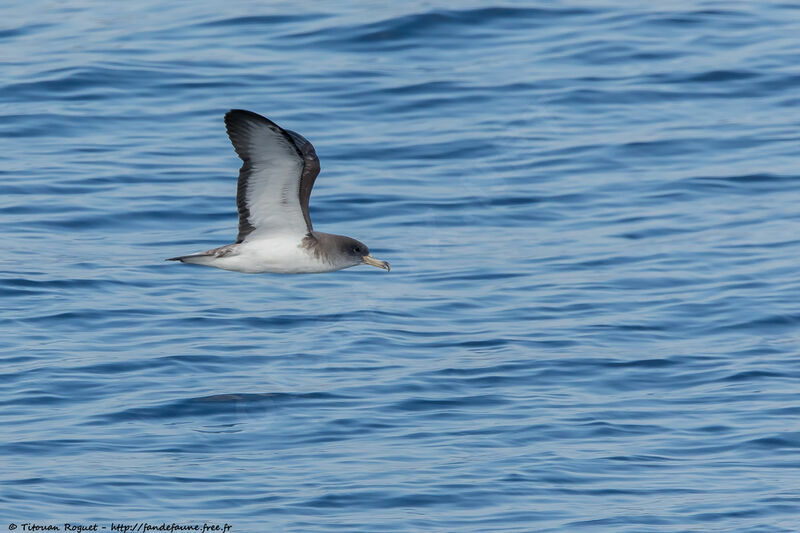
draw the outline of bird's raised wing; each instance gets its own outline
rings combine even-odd
[[[238,180],[237,201],[239,216],[239,229],[237,243],[264,235],[281,233],[303,235],[311,232],[312,226],[308,211],[309,196],[320,168],[318,159],[311,143],[297,133],[282,128],[270,120],[258,114],[243,110],[232,110],[225,114],[226,129],[236,152],[243,161]]]

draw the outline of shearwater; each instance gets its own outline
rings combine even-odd
[[[265,117],[250,111],[234,109],[225,114],[225,123],[227,132],[236,152],[243,162],[239,174],[236,200],[239,214],[239,230],[236,242],[206,251],[167,259],[246,273],[313,273],[330,272],[364,264],[375,266],[390,271],[389,263],[372,257],[366,244],[350,237],[314,231],[309,215],[309,200],[312,188],[320,169],[319,160],[312,144],[299,134],[281,127]]]

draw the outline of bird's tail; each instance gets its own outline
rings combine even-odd
[[[166,259],[166,261],[179,261],[185,263],[196,263],[205,262],[204,259],[205,258],[213,257],[215,254],[210,251],[209,252],[205,252],[170,258]]]
[[[189,255],[175,257],[166,259],[166,261],[179,261],[185,263],[202,264],[206,265],[211,261],[218,258],[225,257],[229,255],[236,254],[237,244],[230,244],[221,247]]]

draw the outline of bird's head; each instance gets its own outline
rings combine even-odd
[[[350,238],[343,239],[341,244],[343,252],[352,260],[354,265],[361,264],[366,264],[390,271],[390,266],[388,262],[377,259],[371,256],[368,247],[363,243],[357,240]]]

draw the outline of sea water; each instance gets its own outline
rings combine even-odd
[[[800,526],[800,276],[800,92],[798,3],[732,1],[412,2],[26,2],[12,0],[0,6],[0,243],[0,528],[77,524],[104,528],[215,525],[240,532],[796,531]],[[233,242],[238,161],[225,134],[222,116],[230,108],[251,109],[310,139],[323,165],[310,203],[315,229],[356,237],[393,266],[391,273],[364,266],[325,275],[249,275],[165,262],[168,258]]]

